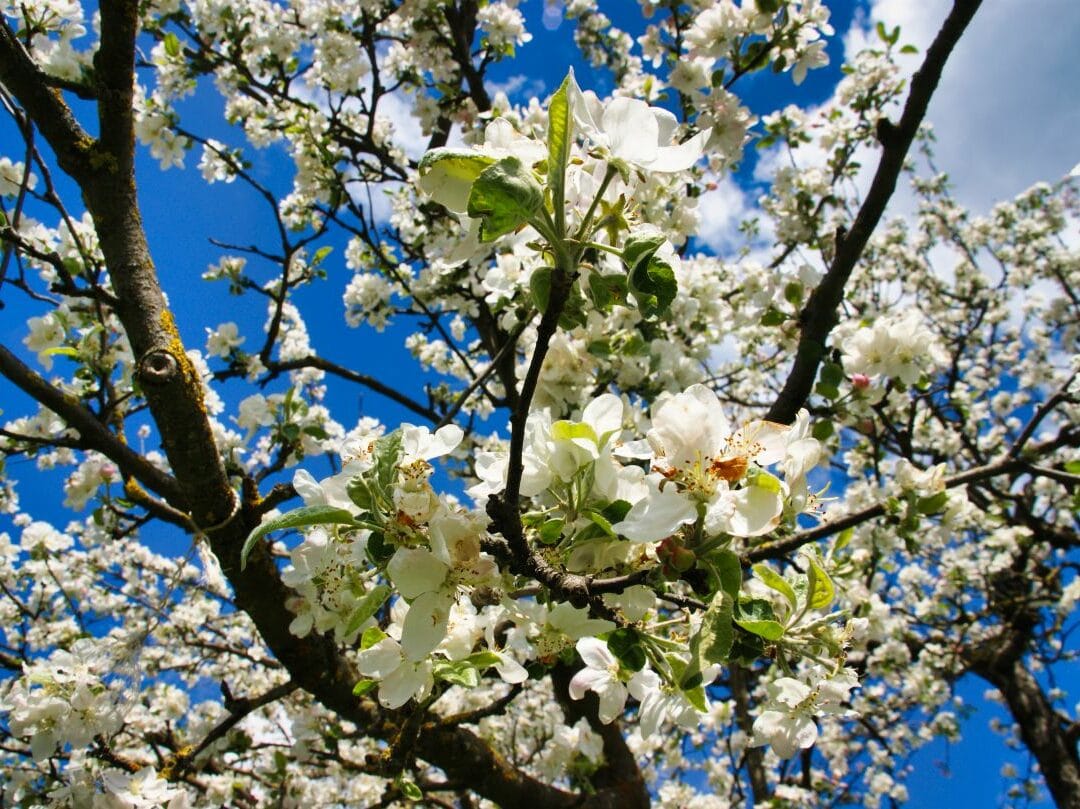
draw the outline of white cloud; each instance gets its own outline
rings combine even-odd
[[[725,175],[716,183],[715,187],[701,195],[697,201],[697,210],[700,217],[700,225],[696,238],[711,249],[716,255],[724,255],[745,244],[745,238],[738,230],[740,224],[756,212],[756,205],[744,189],[740,188],[730,175]]]
[[[1008,0],[983,4],[951,55],[927,113],[937,135],[936,160],[939,169],[951,175],[959,201],[981,212],[996,202],[1013,196],[1041,180],[1055,181],[1065,176],[1080,157],[1080,61],[1075,58],[1075,37],[1080,28],[1080,2],[1073,0]],[[875,0],[863,28],[855,27],[845,37],[847,52],[876,38],[872,28],[878,21],[901,26],[901,41],[918,45],[921,54],[908,59],[913,71],[947,15],[950,3],[940,0]]]
[[[393,142],[402,148],[408,157],[417,161],[426,151],[430,136],[423,133],[419,119],[413,113],[412,98],[399,91],[383,95],[379,99],[376,115],[376,119],[384,119],[391,123],[394,129]]]

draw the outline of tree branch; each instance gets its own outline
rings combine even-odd
[[[893,193],[907,153],[922,121],[947,59],[980,5],[981,0],[955,0],[953,7],[930,47],[922,65],[912,78],[910,92],[899,123],[894,125],[883,118],[878,133],[883,149],[870,189],[850,229],[844,234],[837,233],[836,252],[827,272],[810,297],[800,315],[801,334],[794,363],[782,390],[766,416],[769,421],[791,423],[810,395],[820,362],[825,353],[828,335],[838,320],[838,309],[844,295],[845,285],[878,224]]]
[[[19,359],[4,346],[0,344],[0,373],[33,399],[62,418],[68,426],[78,432],[81,444],[84,448],[98,451],[117,464],[123,476],[135,478],[139,483],[163,497],[176,509],[186,510],[186,502],[178,482],[125,444],[122,439],[112,432],[74,397],[53,386]]]

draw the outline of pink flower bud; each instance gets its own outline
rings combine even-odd
[[[870,379],[867,375],[859,373],[851,375],[851,383],[856,390],[864,390],[870,386]]]

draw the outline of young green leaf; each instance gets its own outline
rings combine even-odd
[[[628,628],[621,628],[611,632],[606,641],[611,654],[624,666],[631,671],[640,671],[645,665],[647,661],[645,652],[641,645],[640,638],[635,630]]]
[[[360,679],[353,688],[353,695],[358,697],[366,694],[375,689],[378,685],[378,681],[371,679]]]
[[[328,505],[303,506],[278,517],[264,522],[250,533],[245,541],[240,554],[241,569],[244,569],[251,550],[259,539],[273,531],[289,528],[296,528],[316,525],[337,524],[354,525],[353,514],[347,510]]]
[[[484,170],[495,163],[495,158],[472,150],[448,148],[430,150],[422,158],[419,164],[419,188],[433,200],[456,213],[465,213],[473,184]]]
[[[793,611],[798,609],[796,593],[789,583],[780,575],[773,570],[767,564],[760,563],[753,565],[752,569],[755,576],[767,586],[783,595],[790,605]]]
[[[673,270],[669,264],[661,259],[653,257],[646,262],[639,262],[631,272],[628,278],[628,287],[637,301],[639,309],[645,318],[651,318],[665,312],[677,295],[677,282]]]
[[[784,627],[776,620],[771,604],[765,599],[744,598],[740,600],[735,615],[734,622],[746,631],[770,641],[776,641],[784,635]]]
[[[388,492],[394,482],[401,452],[402,435],[400,430],[395,430],[389,434],[378,438],[375,442],[373,451],[374,459],[374,479],[384,492]]]
[[[702,680],[702,671],[707,665],[727,662],[735,637],[733,623],[734,598],[727,592],[721,589],[714,597],[702,618],[699,629],[690,642],[690,661],[679,681],[680,688],[685,690],[698,687]]]
[[[362,651],[370,648],[389,636],[377,626],[371,626],[362,633],[360,641],[360,647]]]
[[[571,78],[569,74],[551,99],[548,110],[548,185],[551,195],[558,227],[563,227],[564,223],[558,221],[563,215],[565,195],[565,176],[571,147],[573,122],[567,93]]]
[[[831,604],[835,596],[835,588],[829,575],[821,566],[813,555],[807,554],[805,557],[809,563],[807,572],[808,582],[808,589],[807,596],[810,606],[815,609],[823,609]]]
[[[391,588],[384,584],[379,584],[366,594],[357,606],[350,618],[344,636],[348,636],[355,632],[378,611],[389,598],[392,592]]]
[[[473,184],[468,200],[467,212],[470,217],[481,219],[480,238],[482,242],[489,242],[515,230],[530,220],[543,207],[543,190],[530,169],[524,166],[517,157],[509,156],[483,170]]]

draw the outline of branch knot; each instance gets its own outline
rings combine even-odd
[[[163,386],[173,381],[179,376],[181,369],[180,363],[172,353],[165,349],[153,349],[142,356],[138,363],[138,379],[145,386]]]

